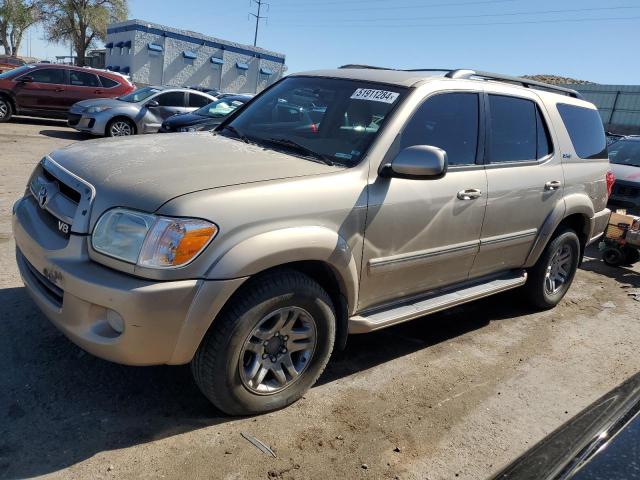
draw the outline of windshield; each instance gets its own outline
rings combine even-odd
[[[26,65],[15,68],[0,74],[0,78],[4,79],[5,78],[10,78],[24,73],[34,67],[32,66]]]
[[[226,116],[240,106],[244,104],[244,101],[235,100],[228,98],[217,100],[193,112],[201,116],[205,116],[213,118],[218,118]]]
[[[144,87],[124,96],[118,98],[118,100],[124,101],[130,103],[135,103],[140,102],[161,91],[162,90],[152,87]]]
[[[627,165],[638,167],[640,167],[640,140],[627,140],[623,139],[616,142],[609,147],[609,152],[610,162],[614,164]]]
[[[378,134],[385,120],[401,101],[406,91],[403,87],[359,81],[316,77],[288,77],[257,98],[250,104],[220,132],[273,148],[296,152],[306,157],[313,156],[350,166],[358,163]]]

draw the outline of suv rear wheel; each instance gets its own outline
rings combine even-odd
[[[335,312],[330,298],[322,287],[306,275],[292,270],[281,270],[250,281],[240,296],[235,297],[213,324],[199,348],[191,364],[193,375],[200,389],[217,408],[230,415],[242,415],[262,413],[285,407],[299,399],[316,381],[324,369],[332,352],[335,336]]]
[[[8,121],[12,117],[13,111],[11,102],[5,97],[0,96],[0,123]]]
[[[579,261],[581,248],[577,234],[571,229],[564,227],[558,230],[545,249],[535,266],[528,271],[529,275],[524,290],[531,303],[538,308],[547,309],[555,307],[567,292],[574,278]]]
[[[106,135],[110,137],[126,136],[135,135],[135,127],[133,123],[129,120],[125,118],[115,118],[108,123],[106,130]]]

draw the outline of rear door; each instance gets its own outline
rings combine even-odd
[[[68,108],[80,101],[88,99],[99,98],[104,96],[104,90],[97,75],[91,72],[70,69],[69,72],[69,85],[67,88],[64,100]]]
[[[30,110],[55,111],[65,111],[67,108],[65,101],[66,88],[68,80],[66,70],[62,68],[36,68],[27,72],[16,80],[18,82],[15,88],[15,93],[19,109]],[[20,82],[20,78],[29,77],[31,81],[25,82]]]
[[[560,151],[554,147],[554,133],[549,127],[548,114],[534,92],[523,92],[521,96],[489,91],[485,96],[485,107],[487,114],[487,137],[485,153],[488,188],[487,205],[480,242],[480,249],[471,272],[471,278],[522,266],[546,218],[550,215],[557,203],[563,201],[563,174]]]

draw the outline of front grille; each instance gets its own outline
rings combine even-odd
[[[19,250],[18,253],[19,256],[26,268],[26,274],[41,292],[44,295],[55,305],[59,308],[62,308],[64,296],[64,291],[53,283],[38,271],[24,256]]]
[[[82,115],[81,114],[77,114],[69,113],[68,116],[68,125],[71,126],[76,126],[79,122],[82,117]]]
[[[48,180],[53,182],[57,182],[60,192],[68,198],[77,204],[81,201],[81,194],[77,191],[62,182],[56,177],[43,167],[42,172],[44,177]]]

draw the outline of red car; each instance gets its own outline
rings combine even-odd
[[[75,66],[48,64],[29,64],[0,74],[0,122],[8,121],[13,114],[54,118],[65,118],[69,108],[78,101],[96,98],[112,98],[122,96],[134,90],[134,85],[123,75],[107,71]]]
[[[11,70],[18,67],[25,65],[26,63],[25,61],[17,57],[5,55],[0,55],[0,73]]]

